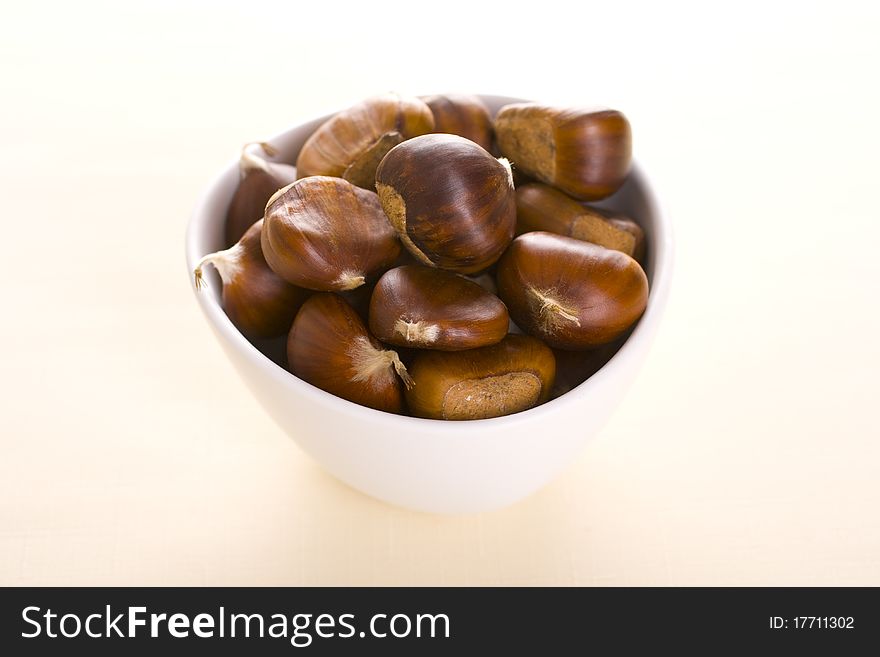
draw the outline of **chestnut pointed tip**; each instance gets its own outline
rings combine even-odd
[[[204,267],[209,264],[213,265],[220,277],[224,285],[228,285],[241,269],[241,259],[244,254],[244,248],[240,242],[227,249],[207,254],[200,259],[193,272],[197,289],[200,289],[207,284],[204,278]]]
[[[253,147],[258,147],[269,157],[275,157],[278,153],[276,148],[267,142],[257,141],[243,144],[240,154],[240,159],[239,164],[241,173],[246,174],[249,170],[258,169],[267,172],[269,171],[269,162],[265,159],[252,151]]]
[[[507,172],[508,176],[508,181],[511,189],[515,188],[514,176],[513,174],[512,163],[507,158],[503,157],[497,158],[498,162],[502,164]]]
[[[392,364],[396,373],[400,378],[403,383],[406,390],[410,390],[415,386],[415,381],[409,373],[405,365],[399,357],[396,351],[390,351],[393,355]]]

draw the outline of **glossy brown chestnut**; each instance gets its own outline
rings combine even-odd
[[[265,206],[270,197],[279,189],[293,182],[297,177],[296,169],[291,165],[267,160],[251,151],[253,147],[259,146],[268,157],[277,155],[276,149],[267,143],[259,142],[252,144],[248,144],[243,148],[239,162],[240,180],[227,211],[225,236],[227,247],[235,244],[255,222],[263,217]]]
[[[505,160],[499,161],[474,142],[458,136],[445,134],[430,134],[411,139],[396,146],[383,159],[377,171],[376,186],[382,206],[407,249],[424,264],[467,274],[481,271],[497,261],[513,237],[516,218],[515,199],[510,166]]]
[[[435,123],[434,132],[459,135],[478,144],[488,151],[493,149],[493,135],[492,120],[488,109],[478,96],[451,94],[423,97],[424,102],[431,108]]]
[[[626,217],[585,206],[555,188],[539,183],[530,183],[516,189],[517,213],[517,232],[547,231],[571,237],[623,252],[639,260],[644,247],[644,235],[640,227]]]
[[[356,312],[340,296],[330,293],[318,293],[304,303],[294,321],[288,337],[287,348],[288,365],[292,373],[311,384],[330,393],[353,402],[384,411],[398,413],[402,410],[402,384],[411,385],[411,379],[396,352],[384,349],[370,333]]]
[[[374,335],[382,341],[396,346],[451,351],[470,349],[497,343],[506,336],[509,324],[508,311],[501,300],[486,291],[478,284],[458,274],[419,265],[398,267],[387,272],[380,278],[374,289],[370,304],[369,325]]]
[[[298,286],[321,291],[340,291],[353,289],[363,284],[367,276],[379,273],[390,267],[400,253],[400,242],[385,216],[375,193],[358,187],[340,178],[314,176],[301,179],[278,192],[267,204],[262,239],[263,252],[270,267],[284,279]]]
[[[552,347],[569,350],[589,349],[610,342],[629,328],[643,313],[648,299],[648,283],[645,273],[637,262],[626,254],[572,238],[545,232],[530,232],[517,237],[499,263],[497,280],[500,296],[506,304],[515,323],[528,333],[544,340]]]
[[[450,420],[482,419],[507,415],[525,410],[547,400],[551,390],[555,374],[555,361],[552,351],[539,340],[528,336],[510,334],[495,345],[457,352],[423,351],[416,355],[410,369],[413,385],[405,392],[410,411],[420,417]]]
[[[376,168],[383,157],[392,147],[409,138],[431,132],[434,128],[434,119],[430,108],[421,100],[389,93],[369,98],[335,115],[319,127],[304,144],[297,159],[298,177],[321,175],[341,177],[360,187],[374,189]]]
[[[194,271],[196,288],[203,287],[204,266],[209,263],[217,269],[222,282],[222,306],[233,324],[244,334],[256,338],[268,338],[283,335],[288,332],[294,317],[310,292],[286,282],[271,270],[264,259],[261,247],[261,230],[264,221],[260,220],[250,227],[237,244],[226,250],[206,255],[200,261]]]
[[[597,200],[610,195],[621,186],[630,168],[632,144],[630,125],[622,113],[612,110],[592,110],[554,107],[532,103],[518,103],[505,106],[499,111],[494,124],[497,142],[503,155],[511,160],[516,168],[581,200]]]

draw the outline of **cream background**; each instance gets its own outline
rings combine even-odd
[[[763,2],[721,10],[708,3],[528,3],[440,3],[432,15],[408,3],[295,6],[291,3],[175,2],[9,3],[0,26],[0,174],[3,214],[0,422],[0,584],[574,584],[579,585],[880,584],[880,422],[877,415],[880,318],[878,182],[880,22],[876,3],[774,4]],[[184,225],[199,193],[245,141],[271,136],[306,118],[389,88],[410,93],[473,91],[613,106],[625,110],[634,125],[636,156],[647,168],[676,227],[678,259],[668,314],[640,377],[603,432],[560,479],[527,500],[500,513],[438,518],[390,508],[350,490],[320,471],[268,420],[223,358],[193,300],[182,258]]]

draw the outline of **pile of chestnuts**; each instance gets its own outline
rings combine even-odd
[[[576,386],[605,363],[647,306],[648,281],[640,263],[644,256],[644,233],[633,219],[585,204],[611,195],[623,184],[631,164],[631,131],[622,113],[521,103],[507,105],[493,118],[479,97],[455,95],[409,98],[388,94],[368,99],[330,118],[307,139],[294,165],[275,161],[275,148],[262,142],[244,147],[240,162],[240,181],[225,218],[227,249],[204,256],[195,270],[195,285],[202,286],[204,265],[211,263],[221,276],[223,306],[230,320],[250,339],[287,335],[286,366],[294,375],[332,394],[375,409],[427,418],[454,420],[491,418],[522,411]]]

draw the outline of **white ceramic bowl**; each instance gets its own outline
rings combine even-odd
[[[643,172],[636,165],[624,187],[603,204],[635,216],[645,231],[647,243],[646,272],[651,285],[647,309],[627,341],[603,368],[574,390],[539,407],[501,418],[459,422],[419,419],[388,414],[342,400],[295,377],[252,345],[232,324],[221,308],[219,278],[209,276],[207,289],[193,292],[223,349],[258,400],[277,423],[299,446],[333,475],[358,490],[392,504],[423,511],[447,513],[479,512],[499,508],[520,500],[549,482],[570,462],[592,436],[596,434],[635,377],[658,326],[667,299],[672,267],[671,228],[659,209]],[[188,276],[203,255],[222,248],[225,211],[237,184],[238,169],[235,161],[212,183],[194,211],[185,239]],[[307,122],[271,140],[285,161],[292,162],[307,137],[328,117]],[[482,96],[493,113],[503,105],[520,99],[492,96]],[[280,343],[268,347],[281,350]]]

